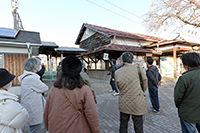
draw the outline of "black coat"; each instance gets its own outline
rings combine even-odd
[[[153,65],[147,68],[149,69],[146,71],[146,73],[148,80],[148,87],[151,88],[159,88],[157,86],[159,81],[161,80],[161,76],[159,72],[157,67]]]
[[[37,73],[40,77],[40,79],[43,83],[42,77],[45,72],[45,66],[43,64],[42,67]]]
[[[117,68],[116,64],[113,65],[110,59],[109,61],[111,65],[111,69],[109,75],[111,75],[111,78],[115,78],[114,73],[115,75],[115,71],[117,70]]]

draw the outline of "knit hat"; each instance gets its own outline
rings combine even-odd
[[[78,59],[79,58],[73,55],[70,55],[66,57],[62,62],[62,72],[63,74],[68,76],[69,77],[74,77],[78,76],[79,72],[80,73],[82,69],[81,61]]]
[[[10,82],[15,78],[15,75],[10,74],[6,69],[2,68],[0,68],[0,88],[6,85]]]

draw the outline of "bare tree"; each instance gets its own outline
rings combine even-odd
[[[178,23],[181,25],[186,25],[184,24],[192,25],[196,27],[200,27],[200,0],[154,0],[152,3],[150,10],[145,16],[146,16],[146,19],[144,21],[146,28],[150,31],[156,31],[160,28],[162,27],[162,28],[166,29],[170,26],[172,26]]]

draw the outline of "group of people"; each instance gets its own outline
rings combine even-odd
[[[44,120],[46,130],[50,133],[100,133],[100,128],[98,114],[93,93],[92,94],[91,84],[88,76],[84,69],[84,64],[78,57],[71,55],[62,60],[61,71],[53,86],[50,90],[46,100],[45,99],[42,94],[48,90],[48,86],[40,80],[40,76],[36,73],[41,70],[41,61],[37,58],[27,58],[24,63],[24,71],[22,75],[18,77],[21,84],[21,105],[18,101],[18,97],[8,91],[12,85],[12,80],[16,77],[3,68],[0,68],[0,107],[1,111],[0,116],[0,132],[5,133],[22,133],[21,129],[25,123],[28,123],[30,129],[30,133],[41,133],[41,126]],[[150,100],[152,104],[152,108],[151,112],[155,113],[159,113],[160,109],[158,95],[158,87],[160,86],[161,76],[157,68],[153,64],[153,58],[147,58],[147,62],[148,70],[145,72],[143,68],[132,65],[133,59],[133,54],[130,52],[124,52],[121,57],[123,65],[120,69],[115,70],[111,70],[111,82],[112,86],[116,87],[117,91],[113,88],[119,97],[120,124],[119,133],[127,133],[128,123],[131,115],[134,125],[134,129],[136,133],[143,133],[143,115],[148,113],[145,97],[144,93],[148,86]],[[184,54],[181,57],[186,72],[179,78],[174,89],[174,98],[175,104],[178,109],[182,130],[183,133],[196,133],[196,128],[200,132],[200,103],[200,88],[199,90],[200,83],[200,58],[199,54],[193,52]],[[113,59],[112,63],[113,67],[116,63]]]
[[[22,133],[21,128],[27,123],[29,126],[29,133],[40,133],[42,128],[43,121],[44,121],[46,129],[49,133],[69,133],[73,132],[78,133],[100,133],[100,129],[97,110],[96,108],[95,99],[91,88],[91,84],[87,74],[85,76],[84,65],[76,56],[71,55],[66,57],[62,62],[62,70],[50,91],[48,96],[46,100],[42,94],[49,89],[47,85],[42,82],[40,75],[37,74],[42,70],[41,61],[40,59],[35,57],[31,58],[27,58],[24,63],[24,70],[23,74],[18,77],[21,84],[21,105],[18,101],[18,96],[7,91],[12,85],[12,81],[15,77],[15,75],[10,74],[6,69],[2,68],[0,70],[0,107],[1,111],[0,116],[0,133]]]

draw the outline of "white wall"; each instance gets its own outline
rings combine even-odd
[[[142,41],[138,41],[134,39],[121,38],[117,37],[116,39],[112,39],[111,42],[112,43],[122,45],[135,46],[139,46],[140,47],[141,46],[148,45],[153,42]]]
[[[96,32],[91,30],[87,28],[86,31],[85,31],[83,36],[82,37],[81,41],[79,42],[81,42],[86,39],[95,34]]]
[[[28,54],[28,52],[27,48],[24,47],[24,48],[8,47],[0,47],[0,53],[9,53],[22,54]]]

